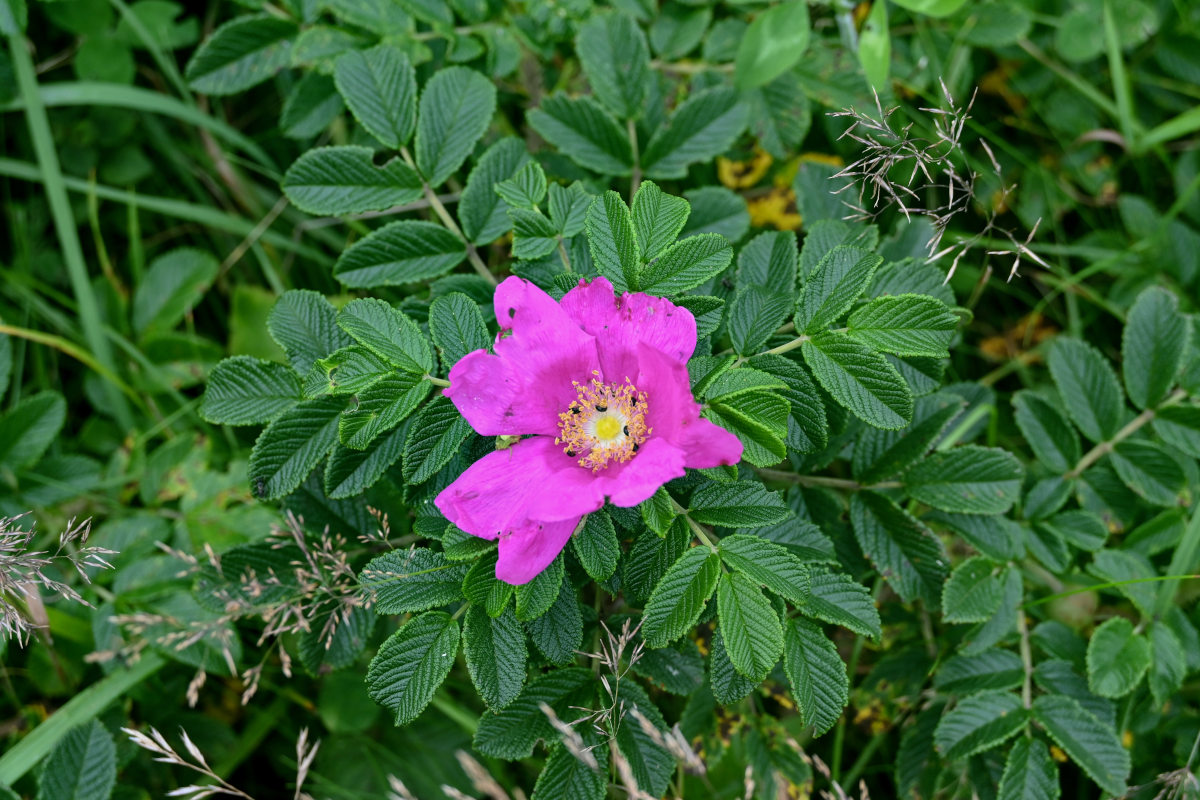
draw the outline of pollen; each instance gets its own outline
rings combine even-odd
[[[579,465],[597,472],[611,464],[630,461],[652,432],[646,424],[647,401],[645,393],[641,392],[626,378],[625,383],[603,383],[595,372],[596,377],[585,383],[573,382],[578,396],[559,416],[559,434],[555,443],[562,446],[569,457],[578,457]]]

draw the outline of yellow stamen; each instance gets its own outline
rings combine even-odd
[[[597,377],[585,384],[574,383],[578,397],[559,417],[560,434],[555,443],[565,445],[564,451],[571,457],[579,457],[579,464],[595,472],[606,467],[612,462],[626,462],[633,458],[639,447],[649,437],[651,430],[645,423],[647,404],[645,394],[638,391],[627,378],[624,384],[602,383]]]

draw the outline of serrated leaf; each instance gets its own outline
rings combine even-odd
[[[733,484],[708,483],[696,490],[692,496],[688,513],[696,522],[732,528],[747,528],[779,523],[793,516],[793,512],[777,493],[768,491],[762,484],[755,481],[741,481]]]
[[[384,378],[357,396],[357,404],[346,410],[338,423],[338,440],[347,447],[360,450],[364,449],[382,433],[393,428],[414,411],[430,391],[432,384],[411,373],[399,373]]]
[[[379,356],[412,373],[425,375],[433,368],[433,360],[428,342],[416,324],[410,318],[381,299],[367,298],[352,301],[342,308],[337,318],[338,325],[358,342]]]
[[[474,685],[489,708],[498,709],[503,708],[513,701],[524,686],[527,655],[524,631],[512,611],[508,609],[500,617],[490,618],[482,608],[471,605],[464,620],[463,645],[466,663]]]
[[[460,167],[489,126],[496,104],[496,92],[494,84],[479,73],[467,68],[454,66],[442,69],[429,80],[422,91],[414,149],[417,166],[431,187],[440,186]]]
[[[362,570],[359,580],[364,592],[373,599],[373,607],[377,614],[392,614],[415,613],[462,600],[462,583],[469,569],[468,565],[448,561],[443,554],[424,548],[415,547],[408,550],[394,550],[372,559]]]
[[[1152,504],[1169,507],[1178,504],[1180,492],[1184,489],[1187,478],[1178,461],[1167,451],[1155,443],[1139,440],[1128,440],[1117,443],[1109,456],[1115,470],[1123,482],[1137,494]]]
[[[339,91],[353,115],[371,135],[392,150],[397,150],[406,145],[415,131],[417,116],[417,87],[414,69],[407,55],[398,46],[384,44],[365,50],[349,50],[335,61],[334,79]]]
[[[508,214],[513,224],[513,243],[512,252],[515,257],[526,260],[542,259],[553,251],[557,243],[557,229],[540,211],[517,208],[510,208]]]
[[[640,116],[643,99],[650,80],[649,53],[644,33],[629,17],[621,13],[601,13],[593,16],[580,26],[575,42],[576,53],[596,97],[621,119],[633,119]]]
[[[1161,438],[1193,458],[1200,458],[1200,407],[1192,406],[1168,406],[1156,410],[1152,424],[1155,431]]]
[[[1016,393],[1013,397],[1014,417],[1026,441],[1038,459],[1054,472],[1065,473],[1072,470],[1081,457],[1081,448],[1078,436],[1068,420],[1051,404],[1037,394],[1024,390]]]
[[[528,582],[515,588],[515,602],[516,618],[521,621],[529,621],[540,617],[547,612],[558,598],[564,581],[565,569],[563,559],[560,557],[551,562],[549,566]]]
[[[116,747],[111,736],[103,724],[94,719],[70,729],[54,746],[47,756],[38,775],[38,800],[108,800],[116,782],[117,762]]]
[[[660,797],[665,794],[676,767],[675,759],[661,743],[667,732],[667,727],[660,712],[637,683],[629,682],[622,690],[626,706],[632,712],[612,733],[621,754],[626,759],[636,784],[651,797]],[[650,735],[643,725],[652,726],[658,733],[657,737]]]
[[[720,572],[720,560],[715,551],[703,546],[688,549],[668,570],[655,587],[645,607],[642,632],[648,647],[661,648],[681,637],[696,624],[715,588]]]
[[[603,510],[589,514],[586,518],[583,526],[571,539],[574,550],[585,570],[593,580],[604,581],[611,577],[616,570],[621,551],[615,528],[607,514]]]
[[[1174,693],[1180,690],[1188,670],[1187,657],[1184,646],[1177,635],[1163,622],[1155,622],[1150,628],[1149,638],[1152,655],[1152,663],[1148,676],[1149,686],[1156,706],[1161,709],[1167,704]]]
[[[497,552],[493,550],[486,553],[471,566],[463,581],[462,587],[463,593],[471,603],[483,607],[490,617],[498,617],[504,612],[515,591],[515,586],[498,579],[495,574]]]
[[[785,634],[784,668],[803,723],[814,729],[815,735],[820,736],[834,726],[849,700],[849,685],[846,668],[833,642],[828,639],[817,625],[803,618],[795,618],[788,621]]]
[[[727,240],[719,234],[699,234],[678,242],[670,247],[654,261],[645,267],[639,278],[639,289],[660,296],[668,296],[695,288],[727,268],[732,260],[732,248]]]
[[[444,612],[430,611],[413,618],[385,641],[369,665],[366,688],[373,699],[393,712],[396,725],[404,725],[416,719],[432,699],[434,693],[445,679],[453,665],[459,644],[459,630],[457,622]]]
[[[640,288],[641,257],[633,226],[630,210],[618,194],[610,190],[595,199],[588,212],[586,226],[589,248],[597,272],[610,280],[618,293]]]
[[[664,535],[676,516],[673,499],[664,487],[659,487],[651,497],[637,506],[643,520],[649,528],[659,535]]]
[[[692,204],[692,210],[687,223],[680,235],[684,238],[702,233],[719,233],[735,244],[745,236],[750,227],[750,217],[745,199],[726,188],[721,186],[708,186],[684,191],[684,197]]]
[[[514,701],[503,709],[486,713],[480,720],[474,739],[475,748],[484,755],[510,760],[530,757],[537,740],[557,741],[555,731],[539,705],[544,703],[552,707],[561,718],[569,720],[573,718],[570,706],[590,704],[596,681],[590,670],[579,668],[567,668],[548,672],[532,680]]]
[[[298,33],[298,27],[291,21],[263,14],[236,17],[222,25],[203,41],[186,66],[186,76],[189,84],[195,91],[211,95],[226,95],[240,92],[266,80],[290,64],[291,41]]]
[[[738,673],[730,660],[725,645],[721,628],[717,626],[712,635],[712,649],[709,665],[709,681],[713,695],[717,702],[726,705],[733,705],[748,695],[755,687],[757,683]]]
[[[256,441],[249,460],[248,473],[254,495],[261,500],[279,499],[296,489],[316,467],[337,441],[339,415],[344,404],[338,399],[323,398],[301,403],[278,417],[265,428]]]
[[[1097,695],[1110,698],[1120,698],[1132,691],[1141,681],[1151,663],[1151,654],[1149,642],[1134,630],[1133,623],[1122,617],[1113,617],[1101,625],[1093,632],[1087,651],[1087,667],[1089,688]]]
[[[1119,584],[1113,587],[1128,598],[1140,612],[1149,619],[1155,615],[1156,588],[1153,582],[1158,572],[1147,558],[1135,552],[1123,550],[1113,550],[1105,549],[1096,553],[1093,562],[1088,571],[1102,578],[1107,582]],[[1098,517],[1091,515],[1092,519],[1099,521]]]
[[[496,193],[514,209],[535,209],[544,200],[547,190],[547,181],[545,173],[540,164],[532,160],[518,170],[509,178],[496,183],[493,188]]]
[[[721,576],[717,591],[718,616],[731,662],[739,672],[754,681],[762,681],[775,665],[783,651],[783,632],[777,613],[756,584],[740,573],[727,573]]]
[[[678,107],[667,123],[656,131],[647,144],[641,160],[645,174],[652,178],[672,179],[685,177],[689,164],[708,160],[724,153],[731,147],[745,128],[748,120],[747,108],[734,88],[725,86],[719,86],[700,91],[692,95]]]
[[[344,617],[334,620],[336,624],[331,634],[324,634],[325,627],[333,614],[342,612],[331,610],[317,616],[310,622],[310,629],[301,634],[298,647],[301,662],[307,671],[314,676],[321,674],[323,669],[334,670],[344,669],[354,664],[365,649],[374,629],[378,617],[368,609],[353,606]]]
[[[948,622],[958,623],[983,622],[991,618],[997,611],[1003,599],[1003,585],[996,573],[996,565],[987,558],[976,556],[968,559],[956,567],[945,584],[942,594],[942,605],[944,619]]]
[[[1034,717],[1056,743],[1104,790],[1114,795],[1124,794],[1131,767],[1129,754],[1113,731],[1085,710],[1073,699],[1059,695],[1042,695],[1035,700],[1033,706]]]
[[[703,415],[736,435],[743,445],[742,459],[756,466],[767,467],[780,462],[786,455],[786,446],[783,441],[788,432],[789,402],[774,392],[750,391],[722,401],[710,401]]]
[[[490,338],[478,305],[464,294],[455,292],[434,299],[430,307],[428,323],[431,335],[441,355],[441,361],[447,370],[469,352],[486,349],[490,343]]]
[[[280,296],[268,315],[267,326],[273,339],[283,348],[296,372],[302,375],[307,374],[315,361],[353,342],[336,324],[337,311],[323,295],[309,290],[289,290]]]
[[[761,348],[767,340],[782,324],[787,317],[792,305],[791,295],[756,286],[750,286],[737,294],[728,308],[727,326],[734,351],[740,355],[753,354]]]
[[[423,483],[449,462],[471,431],[470,425],[461,415],[448,398],[439,395],[421,410],[410,425],[404,447],[402,470],[405,481],[411,484]]]
[[[351,394],[365,390],[394,371],[393,366],[363,346],[351,345],[317,361],[305,380],[304,393],[309,398],[328,394],[333,395]]]
[[[766,84],[786,72],[800,60],[807,48],[810,36],[810,22],[806,0],[793,0],[769,8],[755,17],[741,40],[735,60],[735,81],[740,89],[751,89]]]
[[[885,429],[899,429],[911,422],[913,411],[913,397],[905,381],[891,364],[880,355],[842,334],[828,332],[817,335],[802,345],[803,356],[817,380],[835,400],[868,424]]]
[[[170,330],[175,327],[202,298],[207,289],[217,277],[219,265],[215,257],[208,252],[188,247],[181,247],[155,258],[149,266],[134,295],[131,316],[134,329],[139,335]]]
[[[802,453],[814,453],[823,450],[828,444],[829,427],[824,402],[807,370],[798,363],[784,356],[764,354],[750,359],[750,365],[779,377],[787,384],[787,388],[778,392],[790,405],[786,439],[788,446]]]
[[[293,163],[284,176],[282,187],[290,202],[301,210],[314,215],[343,215],[382,210],[412,202],[422,195],[421,177],[398,157],[377,168],[373,161],[373,152],[370,148],[353,146],[315,148],[307,151]]]
[[[675,695],[687,697],[700,688],[704,680],[705,663],[696,643],[690,639],[685,637],[673,646],[657,649],[645,649],[640,657],[631,667],[634,672],[650,681],[655,686]]]
[[[787,387],[786,383],[775,375],[750,367],[741,367],[736,369],[722,370],[711,379],[705,378],[703,390],[696,388],[697,394],[712,402],[728,402],[741,395],[783,389]],[[726,360],[727,365],[733,363]]]
[[[811,590],[811,574],[803,561],[783,546],[757,536],[746,534],[737,534],[722,539],[719,546],[721,560],[732,569],[742,573],[752,580],[767,587],[771,591],[798,606],[807,603]]]
[[[867,588],[856,582],[847,575],[814,569],[812,573],[809,601],[799,610],[806,616],[841,626],[862,635],[878,639],[882,634],[879,612]]]
[[[675,563],[689,546],[693,536],[684,517],[679,516],[663,537],[646,529],[635,541],[629,552],[628,557],[623,560],[622,587],[627,595],[641,601],[648,599],[654,588],[670,566]]]
[[[548,196],[548,214],[559,235],[568,240],[585,229],[587,213],[594,198],[579,180],[565,187],[556,183],[550,185]]]
[[[806,281],[801,292],[795,317],[796,331],[806,334],[819,333],[836,322],[865,290],[882,260],[880,256],[857,247],[838,246],[823,257]]]
[[[1019,739],[1013,746],[1008,755],[998,789],[997,800],[1057,800],[1061,794],[1057,769],[1046,745],[1038,739]]]
[[[478,245],[487,244],[498,238],[511,227],[507,213],[508,205],[494,191],[494,184],[510,177],[529,161],[530,157],[523,142],[513,137],[506,137],[496,142],[483,153],[470,173],[458,204],[457,211],[464,235],[473,243]]]
[[[1131,401],[1139,408],[1144,409],[1157,405],[1167,394],[1181,369],[1190,336],[1189,320],[1179,313],[1178,301],[1174,294],[1160,287],[1151,287],[1140,294],[1128,314],[1122,341],[1122,358],[1125,387]]]
[[[934,686],[945,693],[954,694],[969,694],[986,691],[996,691],[1016,688],[1022,684],[1025,674],[1023,664],[1019,656],[1009,651],[996,649],[989,649],[973,655],[957,655],[945,661],[934,675]]]
[[[950,423],[963,409],[964,404],[958,396],[948,393],[940,393],[916,399],[913,424],[897,431],[871,428],[862,432],[855,442],[852,458],[852,469],[855,479],[864,484],[869,485],[886,479],[902,471],[919,459],[930,449]]]
[[[1015,695],[1008,693],[986,693],[962,699],[954,709],[943,716],[935,732],[934,739],[938,751],[948,760],[959,760],[995,747],[1014,735],[1024,727],[1029,716],[1029,710],[1022,707],[1020,699]]]
[[[559,666],[568,665],[575,661],[576,653],[582,646],[583,625],[581,609],[575,590],[569,581],[563,580],[557,598],[546,613],[526,623],[531,640],[546,659]]]
[[[602,746],[593,747],[589,750],[597,764],[595,770],[564,746],[559,746],[552,750],[533,788],[532,800],[604,800],[608,783],[608,749]]]
[[[919,597],[932,607],[937,607],[941,599],[942,586],[946,579],[948,557],[940,541],[924,525],[889,498],[876,492],[863,490],[851,496],[850,515],[855,536],[864,553],[904,601],[911,602]]]
[[[1106,359],[1091,345],[1075,339],[1061,337],[1056,339],[1050,351],[1048,362],[1052,377],[1064,401],[1068,413],[1085,436],[1094,442],[1100,442],[1112,437],[1122,424],[1124,411],[1120,387],[1115,374]]]
[[[850,316],[847,323],[849,336],[876,350],[903,356],[945,357],[949,353],[947,349],[958,325],[958,317],[939,300],[924,295],[902,294],[877,298],[858,308]]]
[[[687,220],[691,206],[685,199],[666,194],[653,181],[643,181],[633,199],[631,210],[635,234],[643,259],[649,261],[655,259],[674,243]]]
[[[374,231],[345,250],[334,265],[333,275],[346,286],[357,288],[398,285],[428,280],[446,273],[466,258],[466,246],[451,232],[434,223],[412,220],[403,220],[388,224]]]
[[[626,132],[605,108],[588,96],[573,98],[560,93],[543,99],[539,107],[528,112],[527,119],[534,130],[548,142],[582,167],[604,174],[621,176],[630,174],[633,161],[632,147]]]
[[[236,356],[220,361],[211,373],[200,406],[200,415],[209,423],[236,425],[262,424],[291,408],[301,399],[300,384],[293,371],[278,363],[263,361],[246,356]]]
[[[738,255],[737,281],[740,286],[758,286],[789,295],[794,292],[796,282],[798,253],[795,233],[788,231],[766,231],[750,240],[741,250]]]
[[[401,456],[404,440],[403,430],[398,429],[388,435],[377,438],[364,450],[352,449],[336,444],[327,463],[324,481],[326,495],[336,499],[357,496],[373,486]]]
[[[906,488],[911,496],[933,507],[952,512],[984,514],[998,514],[1006,512],[1019,497],[1023,468],[1015,457],[1003,450],[972,445],[966,445],[949,450],[934,453],[908,470],[903,479]]]

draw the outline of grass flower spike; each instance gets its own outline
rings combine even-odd
[[[491,453],[471,466],[436,498],[436,505],[452,522],[470,534],[499,541],[498,578],[512,584],[528,583],[558,555],[583,516],[602,507],[606,499],[617,506],[634,506],[651,497],[661,485],[684,474],[685,467],[704,468],[737,463],[743,446],[731,433],[700,417],[700,407],[692,397],[686,364],[696,345],[696,322],[690,312],[666,300],[639,293],[616,296],[605,277],[581,282],[558,302],[526,280],[511,276],[498,287],[493,301],[501,329],[492,354],[480,349],[467,355],[452,368],[446,394],[476,431],[485,436],[532,435],[510,448]]]

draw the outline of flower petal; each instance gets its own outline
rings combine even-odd
[[[743,444],[734,434],[704,418],[700,417],[684,425],[675,443],[685,451],[685,465],[690,468],[699,469],[736,464],[741,460]]]
[[[613,287],[607,279],[599,277],[588,283],[582,281],[562,298],[561,307],[576,324],[596,338],[604,380],[608,382],[621,382],[627,377],[632,379],[636,371],[638,346],[641,342],[656,349],[684,365],[695,350],[697,335],[696,322],[691,312],[664,299],[640,293],[626,293],[618,298],[613,296]]]
[[[449,374],[450,386],[443,391],[476,432],[485,436],[516,435],[531,433],[554,434],[557,429],[557,415],[547,415],[544,408],[525,401],[527,388],[509,361],[480,350],[467,354],[452,367]]]
[[[625,507],[634,506],[650,498],[661,485],[685,474],[685,452],[662,437],[653,437],[643,445],[630,461],[602,472],[602,489],[613,505]]]
[[[562,550],[580,521],[580,516],[565,521],[541,523],[533,522],[513,530],[500,538],[498,545],[498,559],[496,569],[496,578],[509,584],[520,585],[528,583],[550,565]]]
[[[698,418],[700,409],[691,392],[690,381],[686,367],[652,346],[641,344],[637,350],[638,368],[634,380],[636,387],[647,395],[647,410],[646,421],[655,436],[674,442],[685,424]]]

